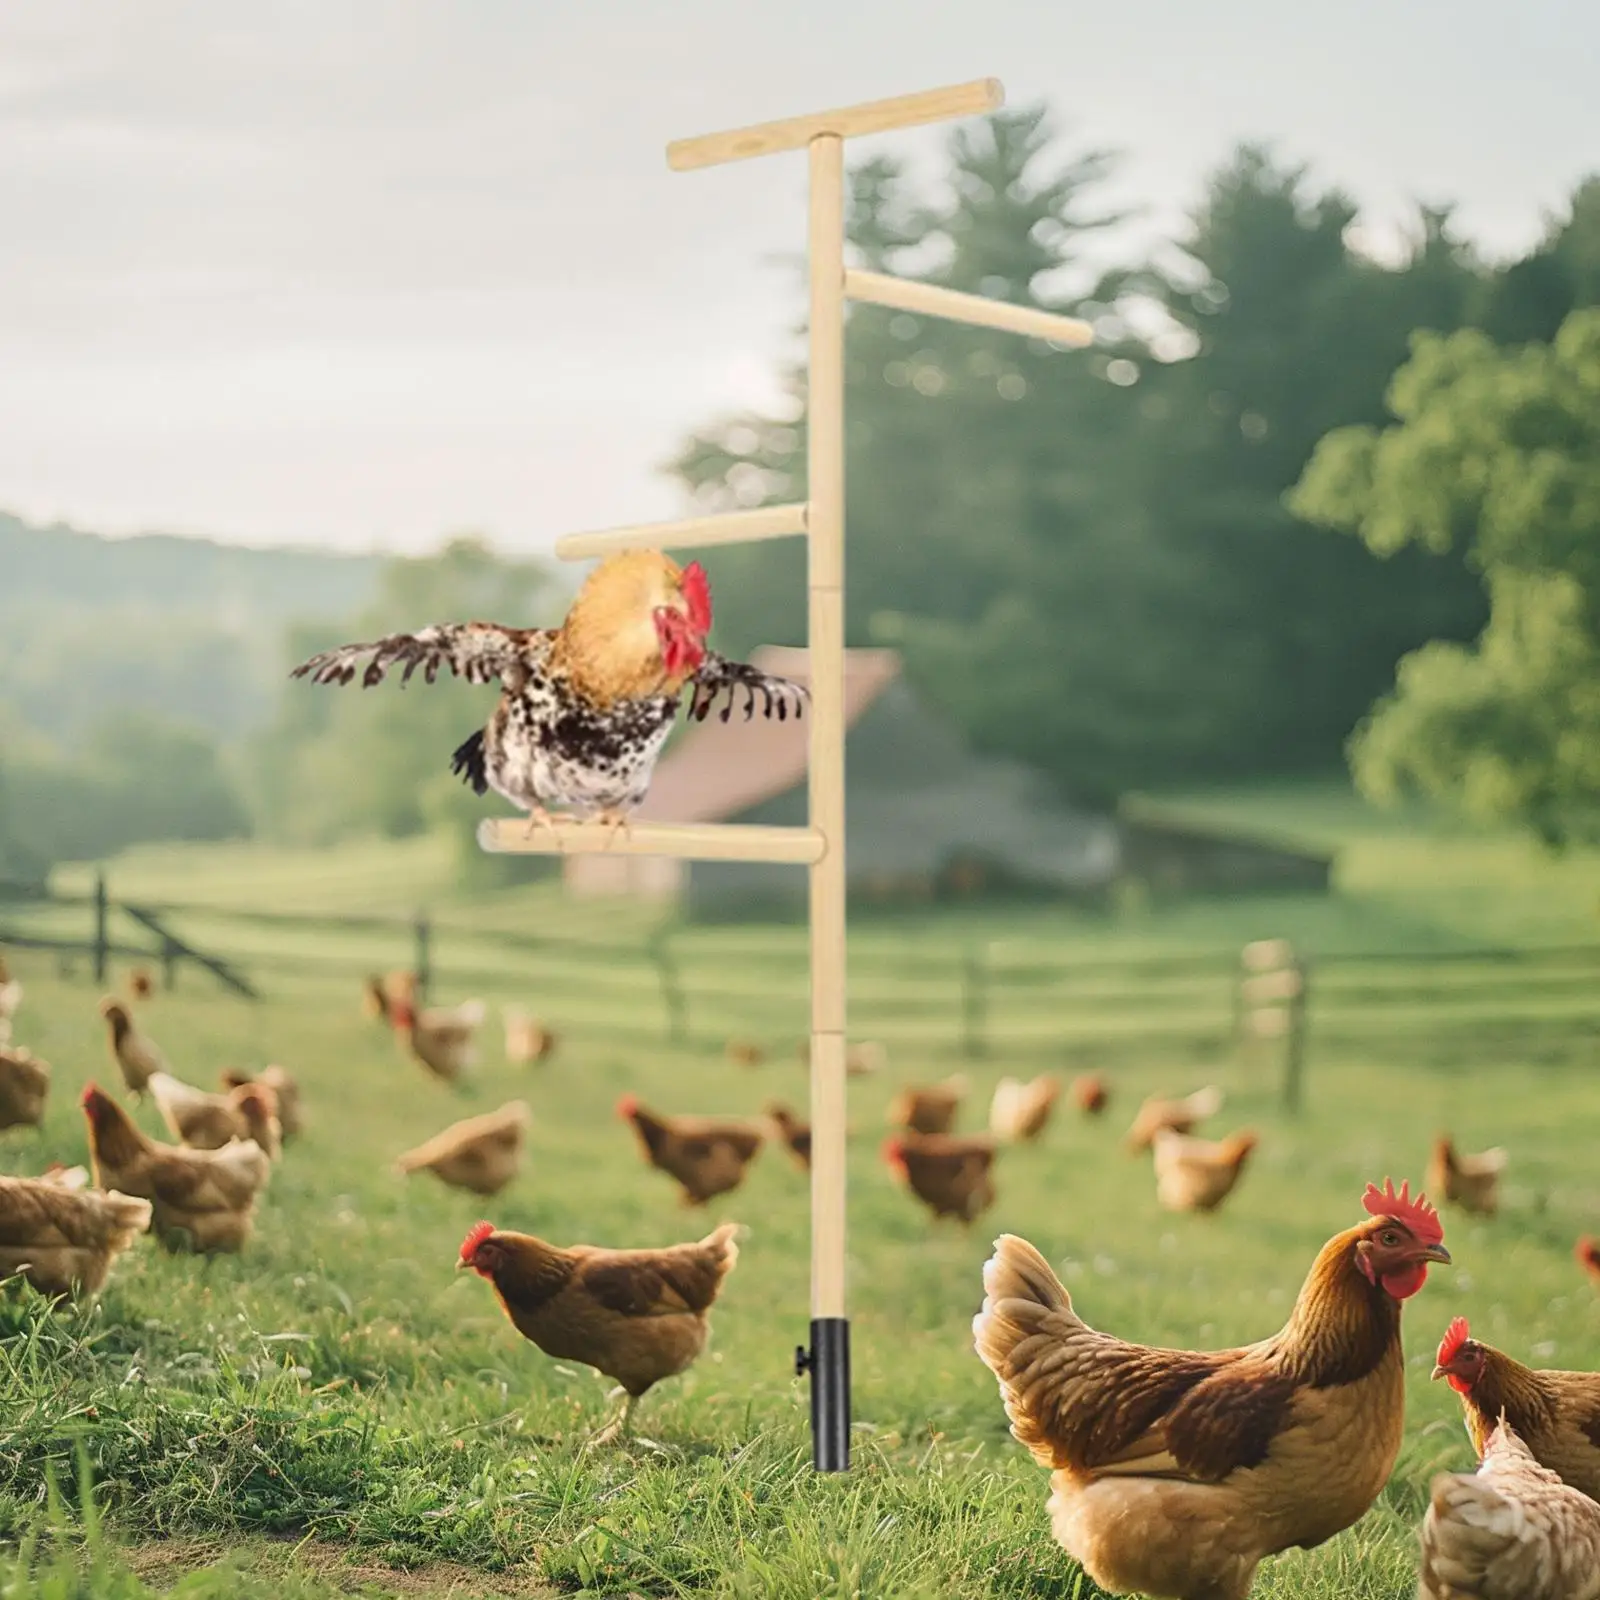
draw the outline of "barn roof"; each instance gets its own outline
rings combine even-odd
[[[662,757],[646,799],[634,814],[640,821],[711,822],[727,820],[804,782],[808,768],[809,717],[743,721],[743,694],[738,694],[728,723],[719,721],[721,702],[704,723],[691,724]],[[899,656],[892,650],[854,649],[845,651],[844,707],[847,732],[900,674]],[[751,662],[768,672],[809,685],[809,655],[806,649],[764,646],[751,653]]]

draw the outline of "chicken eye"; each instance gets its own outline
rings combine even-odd
[[[1401,1242],[1400,1235],[1393,1229],[1384,1231],[1380,1238],[1380,1243],[1387,1248],[1397,1248]]]

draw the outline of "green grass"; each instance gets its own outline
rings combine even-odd
[[[352,975],[385,959],[370,936],[325,935],[310,925],[207,924],[225,954],[254,938],[268,1000],[256,1007],[220,995],[198,974],[150,1005],[147,1025],[188,1079],[278,1059],[303,1079],[311,1128],[273,1177],[254,1242],[239,1259],[175,1259],[142,1241],[93,1308],[55,1313],[21,1290],[0,1303],[0,1538],[40,1541],[0,1572],[0,1595],[284,1594],[655,1594],[1088,1599],[1096,1593],[1048,1538],[1045,1476],[1008,1437],[993,1380],[969,1349],[987,1243],[1003,1229],[1029,1236],[1058,1264],[1092,1323],[1146,1342],[1209,1347],[1258,1337],[1278,1326],[1316,1248],[1354,1220],[1368,1178],[1419,1176],[1436,1127],[1513,1152],[1504,1215],[1494,1223],[1447,1219],[1455,1259],[1406,1310],[1411,1377],[1406,1446],[1392,1484],[1367,1519],[1325,1548],[1268,1562],[1255,1591],[1264,1600],[1411,1600],[1415,1528],[1431,1472],[1471,1464],[1453,1397],[1426,1380],[1434,1342],[1455,1313],[1519,1356],[1551,1365],[1600,1366],[1600,1304],[1569,1255],[1575,1234],[1600,1227],[1593,1077],[1600,1024],[1589,960],[1330,966],[1318,985],[1305,1116],[1281,1113],[1275,1063],[1228,1044],[1226,974],[1242,938],[1286,932],[1321,952],[1590,942],[1598,862],[1582,856],[1551,872],[1504,841],[1356,829],[1336,897],[1183,906],[1104,920],[1039,909],[860,924],[852,946],[859,1027],[892,1042],[888,1079],[852,1082],[851,1297],[855,1346],[855,1469],[844,1479],[810,1472],[806,1388],[790,1371],[807,1319],[807,1186],[779,1152],[765,1152],[742,1190],[698,1216],[678,1210],[668,1181],[643,1165],[611,1106],[624,1088],[667,1110],[747,1112],[775,1093],[802,1105],[803,940],[793,929],[689,930],[681,940],[693,1032],[687,1047],[667,1047],[640,920],[582,907],[569,924],[546,888],[457,902],[425,847],[275,860],[267,851],[148,854],[116,866],[123,893],[212,905],[364,912],[430,899],[441,924],[439,997],[520,998],[563,1028],[561,1051],[543,1068],[505,1067],[491,1026],[480,1083],[469,1099],[428,1082],[358,1010]],[[663,1448],[580,1454],[607,1407],[603,1380],[521,1342],[482,1283],[452,1270],[458,1242],[478,1215],[564,1241],[665,1244],[734,1217],[752,1227],[701,1364],[646,1398],[638,1423]],[[1039,1145],[1003,1154],[997,1205],[968,1236],[932,1227],[877,1163],[884,1105],[896,1084],[951,1070],[956,1034],[950,986],[963,950],[995,940],[994,964],[1049,969],[991,992],[991,1055],[971,1063],[973,1127],[998,1076],[1051,1063],[1103,1067],[1117,1098],[1103,1126],[1061,1116]],[[1212,1219],[1168,1216],[1155,1206],[1147,1165],[1123,1155],[1116,1139],[1140,1095],[1213,1081],[1229,1092],[1219,1126],[1257,1125],[1264,1143],[1233,1202]],[[57,976],[53,957],[13,958],[28,991],[17,1035],[56,1066],[44,1130],[0,1135],[7,1172],[86,1157],[77,1089],[110,1068],[90,984]],[[536,1113],[524,1175],[491,1204],[390,1172],[394,1155],[456,1117],[518,1094]],[[108,1533],[85,1539],[49,1501],[46,1476],[72,1487],[82,1453]],[[725,1064],[720,1043],[737,1026],[780,1052],[753,1072]],[[544,932],[553,943],[518,955],[473,929]],[[1153,975],[1147,959],[1182,954],[1206,961]]]

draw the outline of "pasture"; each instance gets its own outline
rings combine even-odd
[[[1325,1548],[1268,1562],[1255,1590],[1262,1600],[1411,1600],[1414,1536],[1430,1474],[1472,1461],[1452,1394],[1427,1380],[1435,1343],[1451,1316],[1535,1365],[1600,1366],[1600,1298],[1571,1261],[1573,1238],[1600,1225],[1595,954],[1600,858],[1548,862],[1517,841],[1427,832],[1322,796],[1251,801],[1299,835],[1347,843],[1338,894],[1086,913],[1034,908],[862,920],[852,935],[854,1034],[887,1042],[889,1070],[851,1084],[855,1467],[845,1479],[810,1472],[806,1385],[791,1374],[807,1318],[807,1183],[781,1148],[766,1149],[741,1190],[693,1214],[643,1161],[612,1105],[626,1089],[661,1111],[747,1113],[775,1096],[803,1109],[804,932],[785,928],[685,930],[675,941],[689,1002],[688,1041],[666,1044],[653,970],[620,949],[646,932],[636,913],[566,905],[549,886],[452,897],[436,845],[366,846],[327,857],[256,849],[148,852],[115,865],[119,888],[188,905],[184,934],[241,962],[267,996],[250,1006],[193,973],[145,1007],[144,1023],[185,1079],[210,1086],[221,1068],[283,1062],[303,1083],[309,1128],[275,1173],[246,1253],[202,1263],[140,1241],[95,1307],[54,1313],[18,1290],[0,1303],[0,1536],[38,1540],[0,1574],[0,1595],[483,1595],[956,1596],[1088,1600],[1097,1593],[1048,1538],[1045,1476],[1008,1437],[994,1382],[969,1349],[982,1263],[997,1232],[1023,1233],[1055,1261],[1091,1324],[1148,1343],[1200,1347],[1246,1342],[1278,1327],[1320,1243],[1355,1220],[1368,1179],[1420,1179],[1434,1131],[1512,1151],[1503,1215],[1492,1223],[1445,1215],[1455,1268],[1438,1270],[1405,1313],[1410,1382],[1407,1443],[1390,1488],[1365,1520]],[[606,1382],[520,1340],[483,1282],[453,1270],[460,1239],[479,1216],[563,1242],[663,1245],[737,1218],[752,1230],[715,1313],[708,1356],[644,1399],[636,1423],[654,1444],[582,1453],[608,1407]],[[962,1068],[974,1086],[959,1126],[976,1130],[1003,1073],[1103,1071],[1115,1098],[1098,1123],[1063,1105],[1040,1143],[1001,1154],[997,1204],[968,1234],[931,1223],[879,1163],[885,1104],[894,1088]],[[438,920],[434,997],[526,1004],[561,1033],[555,1058],[535,1068],[505,1065],[493,1011],[470,1095],[432,1083],[358,1007],[357,975],[407,959],[405,938],[295,925],[290,912],[401,912],[426,900]],[[45,1127],[2,1135],[8,1173],[87,1158],[77,1091],[91,1076],[120,1093],[87,975],[26,952],[12,958],[27,991],[16,1036],[55,1066]],[[1118,1143],[1140,1097],[1209,1083],[1228,1092],[1216,1130],[1255,1125],[1263,1144],[1233,1200],[1215,1217],[1170,1216],[1156,1207],[1149,1168]],[[1228,1037],[1228,975],[1243,939],[1286,934],[1313,955],[1396,954],[1317,975],[1305,1113],[1286,1117],[1271,1053],[1239,1051]],[[456,1118],[518,1096],[535,1115],[523,1175],[490,1203],[390,1170],[394,1156]],[[982,1057],[961,1059],[954,974],[975,947],[1016,979],[990,988]],[[94,1487],[94,1561],[72,1580],[51,1551],[82,1543],[80,1464]],[[735,1032],[768,1046],[761,1067],[731,1066],[721,1046]],[[540,936],[523,954],[487,936],[496,931]],[[1573,946],[1532,968],[1518,949]],[[250,923],[221,910],[242,905],[281,916]],[[1496,958],[1424,960],[1492,946]],[[48,909],[14,927],[59,925]]]

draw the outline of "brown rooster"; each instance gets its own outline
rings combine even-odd
[[[473,683],[502,682],[501,697],[486,727],[474,733],[453,753],[452,768],[480,795],[491,789],[530,814],[530,827],[550,823],[552,806],[619,827],[643,799],[687,688],[690,718],[703,720],[722,691],[729,691],[721,720],[729,720],[736,690],[744,689],[747,720],[760,697],[764,718],[798,716],[807,696],[800,686],[721,656],[707,648],[713,612],[708,581],[698,561],[681,568],[658,550],[638,549],[615,554],[593,569],[559,629],[522,629],[481,622],[438,625],[368,643],[346,645],[311,658],[292,672],[324,684],[348,684],[360,670],[363,688],[379,683],[390,666],[403,665],[402,684],[420,668],[430,683],[443,667]]]
[[[1103,1079],[1099,1075],[1092,1074],[1078,1076],[1069,1089],[1074,1102],[1085,1115],[1098,1116],[1105,1110],[1109,1102],[1109,1091]]]
[[[676,1179],[682,1190],[682,1204],[693,1207],[738,1187],[765,1140],[760,1129],[747,1121],[658,1115],[643,1107],[631,1093],[618,1100],[617,1114],[633,1124],[648,1163]]]
[[[1210,1212],[1215,1210],[1237,1185],[1247,1160],[1259,1143],[1257,1134],[1247,1129],[1219,1141],[1206,1141],[1163,1128],[1156,1134],[1153,1147],[1158,1201],[1167,1210]]]
[[[503,1012],[505,1057],[509,1064],[533,1064],[550,1059],[558,1043],[557,1035],[525,1012],[515,1007],[504,1007]]]
[[[1475,1155],[1459,1154],[1448,1136],[1441,1134],[1435,1141],[1428,1169],[1428,1184],[1442,1199],[1468,1212],[1490,1216],[1497,1213],[1499,1181],[1507,1163],[1507,1153],[1498,1147]]]
[[[1002,1078],[995,1089],[990,1108],[990,1131],[997,1139],[1007,1142],[1027,1142],[1037,1139],[1047,1124],[1060,1091],[1059,1081],[1051,1075],[1042,1075],[1025,1084],[1012,1077]]]
[[[1430,1487],[1430,1502],[1421,1533],[1421,1572],[1417,1600],[1600,1600],[1600,1506],[1540,1464],[1509,1422],[1501,1418],[1492,1432],[1477,1474],[1437,1474]]]
[[[110,1049],[127,1089],[140,1098],[144,1095],[149,1078],[157,1072],[170,1072],[170,1068],[162,1054],[152,1041],[135,1027],[125,1005],[113,998],[107,997],[100,1002],[99,1011],[108,1024]]]
[[[1600,1286],[1600,1242],[1589,1236],[1583,1236],[1576,1243],[1574,1252],[1576,1260],[1596,1284]]]
[[[1466,1318],[1453,1319],[1439,1347],[1432,1377],[1445,1377],[1462,1400],[1466,1429],[1481,1460],[1495,1425],[1504,1414],[1538,1461],[1585,1494],[1600,1501],[1600,1373],[1530,1369],[1497,1349],[1472,1339]]]
[[[560,1248],[530,1235],[498,1230],[482,1221],[468,1233],[459,1253],[458,1270],[471,1269],[491,1283],[516,1330],[550,1357],[581,1362],[616,1380],[626,1396],[620,1415],[590,1441],[598,1446],[626,1433],[638,1399],[659,1381],[685,1371],[704,1350],[709,1334],[708,1313],[737,1258],[739,1225],[727,1222],[700,1241],[659,1249],[615,1250],[583,1245]]]
[[[82,1095],[97,1188],[118,1191],[152,1201],[154,1229],[169,1249],[186,1242],[197,1252],[239,1251],[251,1236],[256,1198],[269,1181],[271,1162],[254,1141],[235,1141],[217,1150],[203,1151],[157,1143],[143,1134],[119,1106],[91,1083]]]
[[[412,1057],[431,1074],[444,1082],[458,1084],[467,1076],[476,1059],[476,1037],[486,1009],[481,1000],[468,1001],[455,1008],[431,1008],[418,1012],[411,997],[400,995],[391,998],[390,1021],[397,1035],[406,1045]]]
[[[41,1121],[50,1083],[51,1068],[25,1048],[0,1045],[0,1129],[16,1126],[37,1126]]]
[[[996,1199],[992,1170],[996,1147],[992,1137],[921,1134],[909,1129],[884,1141],[882,1154],[893,1175],[930,1210],[935,1220],[952,1215],[966,1227]]]
[[[810,1124],[802,1120],[788,1107],[781,1102],[773,1101],[766,1105],[765,1114],[772,1122],[779,1137],[803,1169],[809,1170],[811,1165],[812,1130]]]
[[[951,1130],[961,1104],[968,1093],[969,1085],[965,1076],[958,1073],[938,1084],[924,1087],[910,1086],[892,1098],[887,1109],[887,1119],[891,1126],[926,1134],[946,1134]]]
[[[103,1287],[116,1255],[129,1248],[150,1223],[152,1209],[149,1200],[114,1191],[104,1192],[69,1186],[50,1177],[31,1178],[0,1177],[0,1277],[21,1272],[37,1291],[47,1295],[94,1295]]]
[[[223,1071],[221,1081],[224,1090],[235,1090],[254,1083],[270,1091],[274,1099],[282,1139],[287,1141],[299,1135],[304,1127],[298,1082],[280,1065],[271,1064],[254,1076],[234,1070]]]
[[[163,1072],[151,1075],[147,1087],[173,1139],[194,1149],[219,1149],[233,1140],[253,1139],[270,1159],[276,1160],[281,1152],[281,1131],[275,1094],[261,1083],[253,1083],[218,1094],[198,1089]]]
[[[1181,1100],[1172,1100],[1157,1096],[1150,1097],[1142,1105],[1126,1137],[1127,1148],[1136,1154],[1151,1148],[1157,1131],[1166,1128],[1181,1134],[1190,1133],[1200,1121],[1215,1115],[1221,1108],[1224,1097],[1221,1090],[1214,1086],[1208,1086]]]
[[[1067,1291],[1036,1248],[1004,1234],[984,1272],[985,1299],[973,1327],[978,1355],[997,1377],[1013,1433],[1053,1475],[1050,1508],[1056,1538],[1102,1588],[1171,1600],[1245,1600],[1262,1558],[1286,1549],[1319,1545],[1363,1516],[1389,1479],[1404,1433],[1405,1374],[1400,1328],[1402,1302],[1422,1288],[1430,1264],[1449,1262],[1437,1213],[1423,1200],[1388,1184],[1363,1196],[1368,1220],[1332,1238],[1319,1252],[1283,1330],[1256,1345],[1212,1353],[1142,1347],[1096,1331],[1080,1320]]]
[[[398,1159],[399,1170],[406,1174],[425,1169],[445,1183],[485,1196],[493,1196],[511,1182],[520,1167],[525,1131],[532,1118],[528,1105],[514,1100],[489,1113],[459,1121]]]

